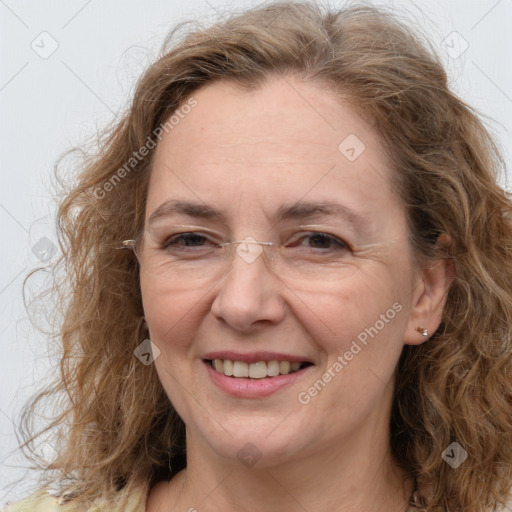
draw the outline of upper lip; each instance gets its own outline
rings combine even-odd
[[[313,364],[313,361],[307,357],[275,352],[263,351],[258,351],[247,353],[243,353],[235,351],[217,351],[208,353],[203,356],[203,360],[212,360],[216,359],[225,360],[240,361],[248,363],[254,363],[264,361],[285,361],[302,363],[307,362]]]

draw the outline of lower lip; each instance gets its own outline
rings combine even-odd
[[[223,374],[214,369],[209,362],[204,362],[212,380],[220,389],[233,396],[247,398],[260,398],[268,396],[292,384],[304,374],[311,366],[302,369],[290,374],[258,379],[229,377]]]

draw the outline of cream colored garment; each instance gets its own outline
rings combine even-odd
[[[74,512],[73,503],[59,504],[59,499],[51,495],[44,491],[39,490],[22,500],[11,504],[7,504],[3,512]],[[144,512],[144,504],[145,500],[142,500],[141,492],[131,497],[127,506],[123,508],[122,512]],[[100,504],[89,508],[88,512],[117,512],[117,510],[107,510],[107,507],[102,507]]]
[[[38,491],[37,492],[20,501],[7,506],[3,512],[73,512],[72,504],[59,505],[58,499],[44,492]],[[122,512],[144,512],[144,507],[145,500],[141,500],[140,493],[130,498],[128,505]],[[88,512],[118,512],[116,511],[108,510],[104,507],[99,506],[90,508]],[[506,509],[501,509],[501,512],[512,512],[512,499],[507,504]]]

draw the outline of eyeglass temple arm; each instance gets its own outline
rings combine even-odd
[[[135,244],[135,240],[131,239],[129,240],[125,240],[121,242],[121,247],[119,248],[128,248],[132,249],[133,248]]]

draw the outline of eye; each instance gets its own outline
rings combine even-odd
[[[340,239],[332,235],[320,232],[313,232],[302,234],[288,245],[292,247],[301,247],[328,251],[345,250],[349,249],[348,245]]]
[[[287,247],[299,247],[307,249],[316,249],[320,252],[344,251],[349,249],[349,246],[342,240],[332,235],[326,233],[316,232],[309,233],[303,233],[298,235]]]
[[[168,238],[163,244],[163,248],[168,249],[180,249],[195,248],[215,247],[219,245],[204,235],[194,232],[189,232],[187,233],[182,233],[173,235]]]

